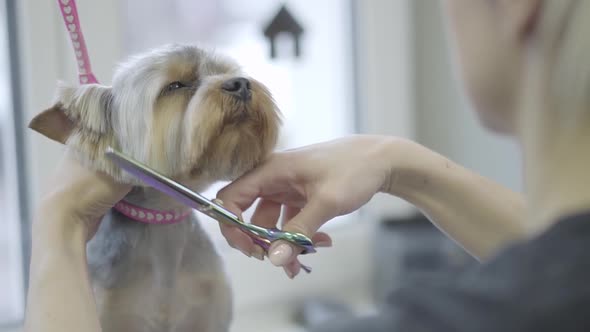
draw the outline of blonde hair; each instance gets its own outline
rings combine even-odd
[[[559,118],[567,123],[576,123],[584,117],[590,117],[590,0],[545,0],[542,5],[541,13],[538,24],[538,45],[544,53],[548,55],[551,101],[556,104],[550,106],[558,112],[574,112],[574,114],[565,114],[559,113]]]

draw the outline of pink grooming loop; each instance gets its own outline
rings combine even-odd
[[[80,84],[98,83],[92,72],[88,53],[80,24],[75,0],[57,0],[62,14],[63,20],[70,37],[77,62],[79,79]],[[190,215],[191,210],[182,212],[153,210],[135,206],[122,200],[114,206],[114,209],[126,216],[140,222],[155,224],[171,224],[183,221]]]
[[[69,34],[77,61],[78,67],[78,72],[80,84],[98,83],[94,75],[93,75],[87,50],[80,24],[75,0],[57,0],[60,7],[64,23]]]

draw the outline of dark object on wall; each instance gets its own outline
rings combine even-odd
[[[291,35],[294,43],[294,56],[298,58],[301,54],[300,38],[303,33],[304,29],[295,19],[285,6],[283,5],[273,19],[266,27],[264,30],[265,37],[269,40],[270,46],[270,57],[274,59],[277,57],[276,44],[276,38],[279,34],[284,33]]]

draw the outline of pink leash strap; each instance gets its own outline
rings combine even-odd
[[[92,72],[88,53],[80,24],[75,0],[57,0],[62,14],[63,20],[70,37],[75,55],[77,63],[79,79],[80,84],[99,83]],[[176,211],[158,211],[135,206],[122,200],[113,207],[129,218],[142,222],[156,224],[170,224],[180,222],[190,215],[191,210],[182,212]]]
[[[80,24],[75,0],[57,0],[60,7],[64,23],[66,27],[70,37],[77,61],[79,78],[80,84],[98,83],[92,71],[88,54]]]

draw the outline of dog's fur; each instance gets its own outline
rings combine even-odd
[[[131,203],[152,209],[169,210],[186,208],[152,189],[146,187],[104,158],[105,148],[111,146],[198,191],[202,191],[215,181],[234,179],[259,164],[276,145],[280,120],[279,113],[267,89],[260,83],[250,78],[251,98],[245,101],[228,93],[220,86],[226,81],[243,75],[234,62],[193,46],[175,44],[166,46],[132,58],[120,66],[113,79],[112,87],[92,84],[75,87],[60,86],[54,106],[33,118],[30,128],[67,145],[87,167],[108,173],[118,181],[135,184],[134,190],[125,198]],[[231,291],[220,260],[212,244],[194,216],[180,223],[169,225],[149,225],[130,220],[113,209],[102,221],[96,235],[89,243],[87,249],[88,263],[100,316],[104,331],[228,331],[232,314]],[[180,82],[187,87],[179,87],[172,82]]]

